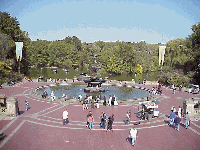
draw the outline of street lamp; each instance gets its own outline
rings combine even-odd
[[[17,59],[18,63],[18,73],[20,77],[20,59],[21,61],[20,57],[20,55]],[[20,28],[19,30],[19,34],[18,37],[19,35],[18,42],[20,42]],[[15,23],[14,25],[19,26],[20,24],[19,23]]]
[[[171,59],[171,67],[173,67],[172,61],[173,63],[172,56],[172,55],[174,51],[174,49],[170,49]]]

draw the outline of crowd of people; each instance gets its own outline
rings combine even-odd
[[[183,110],[179,105],[179,108],[177,112],[176,109],[173,105],[171,108],[171,112],[169,117],[170,119],[169,125],[178,131],[179,131],[179,126],[181,122],[181,118],[184,118],[185,120],[185,128],[187,129],[190,124],[190,118],[188,114],[188,111],[184,116],[183,111]]]
[[[151,94],[155,95],[160,94],[161,96],[162,92],[161,88],[161,84],[160,82],[157,86],[157,91],[155,87],[152,88],[150,92]]]
[[[188,114],[188,111],[184,116],[183,114],[183,110],[179,105],[178,111],[176,111],[176,107],[172,106],[171,111],[169,118],[170,118],[169,125],[178,131],[179,131],[179,127],[181,122],[181,119],[184,118],[185,122],[185,128],[187,129],[190,124],[190,118]],[[90,95],[86,95],[84,99],[82,95],[80,93],[77,98],[75,96],[74,98],[78,99],[79,102],[82,102],[83,108],[83,110],[87,110],[89,109],[88,104],[91,104],[91,109],[99,108],[99,106],[98,102],[100,101],[100,97],[98,96],[94,97]],[[100,124],[99,124],[101,129],[105,129],[108,131],[113,131],[112,126],[112,125],[114,121],[114,113],[110,116],[106,115],[106,113],[102,112],[99,118],[100,118]],[[113,106],[116,99],[115,95],[109,95],[108,101],[105,95],[103,98],[103,106]],[[91,130],[94,128],[94,117],[91,110],[88,114],[87,117],[87,122],[86,127]],[[129,133],[129,137],[131,140],[132,145],[134,146],[138,132],[135,128],[131,128],[130,132]],[[161,85],[162,84],[158,83],[157,86],[154,87],[148,92],[153,95],[162,94]],[[69,123],[68,112],[66,108],[63,113],[63,126],[68,123]],[[125,124],[130,124],[130,120],[131,116],[130,111],[127,111],[126,116]],[[45,91],[44,90],[42,97],[42,98],[46,98],[49,94]],[[53,102],[55,100],[54,91],[51,92],[51,98]],[[29,105],[28,101],[25,101],[26,110],[28,110],[29,106]],[[66,102],[67,96],[65,92],[62,96]],[[173,93],[174,95],[176,90],[176,89],[174,85],[172,85]],[[146,84],[146,80],[144,80],[143,82],[144,86]],[[182,86],[180,86],[179,88],[180,92],[182,90]],[[141,84],[141,82],[139,79],[139,84]],[[134,123],[136,125],[141,123]],[[122,83],[122,81],[119,82]],[[51,77],[50,80],[51,82]]]

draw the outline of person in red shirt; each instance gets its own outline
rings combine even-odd
[[[94,119],[92,114],[90,114],[88,118],[89,126],[90,131],[93,127],[93,125]]]

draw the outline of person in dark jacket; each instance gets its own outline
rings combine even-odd
[[[103,100],[104,99],[103,105],[106,106],[106,97],[104,96]]]
[[[109,122],[108,120],[108,125],[107,130],[110,130],[111,132],[111,129],[113,133],[112,126],[112,125],[114,121],[114,115],[112,114],[113,115],[108,118]]]
[[[178,132],[179,131],[179,127],[180,123],[181,120],[179,116],[177,115],[174,121],[175,123],[175,128]]]

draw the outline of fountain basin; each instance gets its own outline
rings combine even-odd
[[[105,92],[105,89],[102,87],[86,87],[84,90],[84,92]]]

